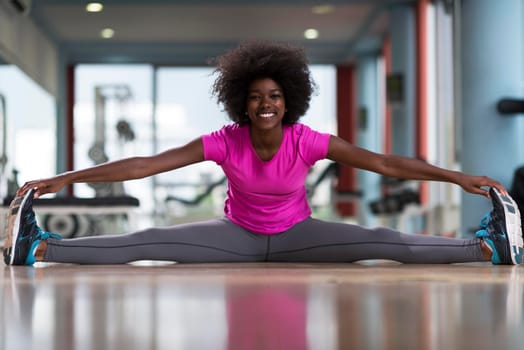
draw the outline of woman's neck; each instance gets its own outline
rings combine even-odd
[[[280,147],[283,139],[283,127],[268,130],[257,130],[251,127],[250,128],[250,136],[251,142],[256,152],[261,159],[265,161],[270,160],[276,153]]]

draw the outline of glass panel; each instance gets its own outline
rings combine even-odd
[[[0,200],[7,196],[8,191],[11,196],[16,189],[15,182],[20,185],[25,181],[52,176],[56,171],[56,103],[52,95],[35,83],[17,67],[12,65],[0,65]],[[8,179],[11,186],[7,186]]]
[[[156,119],[157,123],[157,134],[158,150],[162,151],[174,147],[180,146],[200,136],[220,128],[225,124],[229,123],[227,116],[220,108],[212,97],[210,91],[215,77],[211,75],[213,69],[204,67],[196,68],[163,67],[158,69],[158,98]],[[184,205],[183,200],[191,201],[206,190],[209,185],[223,178],[223,173],[220,168],[211,162],[204,162],[156,176],[156,192],[159,203],[167,204],[165,224],[215,217],[222,214],[224,195],[224,187],[217,189],[212,195],[207,197],[196,205]],[[178,201],[173,198],[178,198],[183,201]]]
[[[334,66],[328,65],[314,65],[309,68],[318,88],[317,94],[313,95],[308,112],[300,121],[318,131],[328,133],[335,135],[337,133],[336,114],[336,71]],[[314,194],[310,199],[310,203],[314,217],[324,219],[336,219],[336,212],[333,207],[334,202],[331,197],[332,193],[332,178],[328,178],[328,180],[323,182],[315,189]],[[316,163],[311,172],[308,181],[309,183],[313,183],[332,162],[328,160],[321,160]]]
[[[80,65],[76,67],[75,78],[74,137],[75,141],[74,148],[75,169],[80,169],[104,162],[132,156],[147,155],[152,154],[152,78],[153,70],[150,65]],[[106,184],[93,186],[86,184],[75,184],[74,191],[76,196],[80,197],[132,195],[140,200],[140,211],[146,213],[152,212],[153,200],[151,193],[152,183],[150,178],[134,181],[129,181],[124,184]],[[148,221],[142,224],[148,226]]]

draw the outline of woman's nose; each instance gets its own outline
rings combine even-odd
[[[270,99],[267,97],[262,97],[261,105],[264,106],[268,106],[270,103]]]

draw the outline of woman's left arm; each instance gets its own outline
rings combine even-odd
[[[375,172],[386,176],[407,179],[418,180],[441,181],[454,183],[460,186],[466,191],[471,193],[483,195],[489,197],[488,190],[483,187],[494,187],[506,195],[506,189],[497,181],[486,176],[477,176],[469,175],[456,171],[452,171],[431,165],[421,160],[393,155],[386,155],[373,152],[360,148],[351,144],[336,136],[331,135],[329,143],[327,158],[341,164],[348,166]]]

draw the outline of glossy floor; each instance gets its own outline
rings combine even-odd
[[[241,349],[321,349],[524,349],[524,266],[492,266],[488,264],[439,265],[405,265],[383,262],[364,264],[208,264],[188,265],[166,264],[142,264],[115,266],[42,265],[35,267],[1,267],[0,349],[68,349]]]

